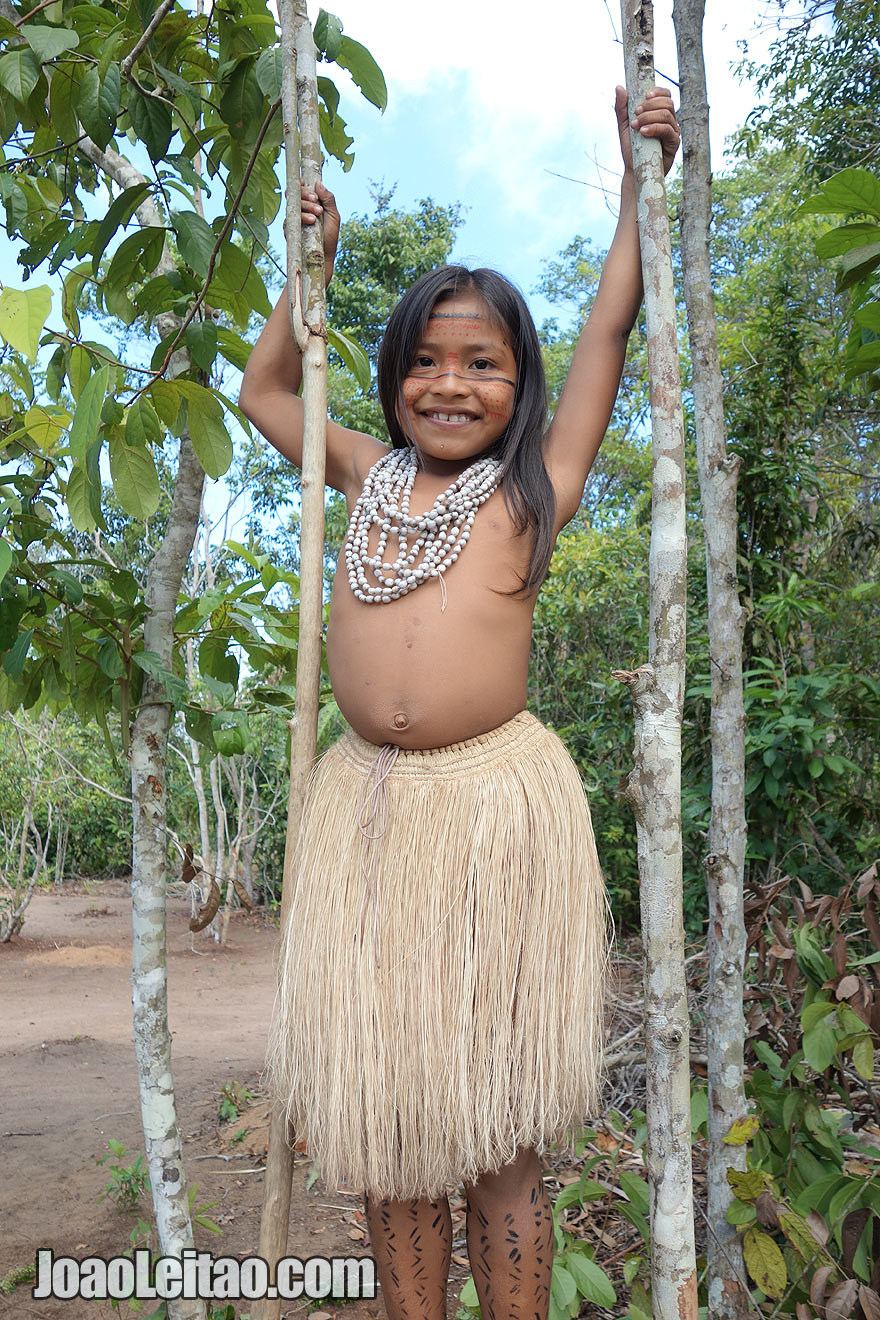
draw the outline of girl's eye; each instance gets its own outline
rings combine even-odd
[[[431,368],[434,364],[432,359],[426,355],[418,355],[414,361],[412,370],[425,369]]]
[[[472,364],[472,368],[480,371],[484,371],[488,369],[491,369],[493,364],[486,358],[476,359]]]

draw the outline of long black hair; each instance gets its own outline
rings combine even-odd
[[[440,267],[423,275],[408,290],[392,312],[379,350],[377,372],[379,398],[394,449],[411,447],[401,421],[403,380],[410,372],[418,345],[423,340],[430,314],[439,300],[471,291],[479,295],[509,337],[518,370],[512,412],[507,428],[487,452],[502,463],[501,486],[508,511],[520,536],[534,527],[535,537],[527,574],[518,590],[507,594],[530,594],[538,589],[546,576],[553,550],[553,529],[556,511],[555,494],[543,460],[542,444],[546,428],[547,398],[543,363],[536,328],[522,295],[511,282],[495,271],[454,265]]]

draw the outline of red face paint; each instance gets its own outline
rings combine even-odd
[[[446,461],[474,457],[488,449],[503,434],[512,413],[517,373],[515,358],[505,330],[499,326],[480,296],[469,294],[440,302],[432,313],[401,389],[408,428],[419,449]]]

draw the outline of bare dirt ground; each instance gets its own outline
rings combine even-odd
[[[126,1146],[122,1164],[132,1164],[143,1149],[132,1033],[130,989],[131,942],[130,901],[126,883],[110,882],[33,897],[21,936],[0,947],[0,1279],[33,1262],[38,1247],[50,1247],[58,1255],[110,1257],[127,1251],[138,1220],[153,1221],[148,1192],[135,1212],[121,1211],[110,1198],[101,1199],[110,1174],[100,1163],[112,1139]],[[217,1202],[205,1212],[223,1232],[219,1237],[197,1225],[196,1246],[220,1256],[257,1253],[268,1125],[268,1105],[259,1088],[275,985],[276,928],[260,916],[235,913],[225,948],[188,929],[189,899],[168,894],[168,983],[174,1078],[189,1185],[197,1184],[196,1206]],[[360,1198],[345,1187],[329,1188],[319,1179],[306,1188],[312,1159],[304,1152],[296,1155],[287,1251],[296,1257],[372,1255]],[[136,1314],[123,1301],[115,1313],[108,1302],[33,1300],[29,1281],[0,1296],[0,1320],[109,1320]],[[454,1242],[446,1314],[455,1318],[461,1289],[470,1272],[465,1243],[465,1201],[451,1194]],[[379,1298],[338,1305],[312,1302],[311,1320],[364,1320],[385,1315]],[[220,1121],[221,1089],[235,1081],[256,1096],[233,1122]],[[559,1185],[577,1178],[581,1168],[544,1156]],[[619,1243],[604,1228],[598,1239],[618,1262],[626,1249],[628,1226],[621,1221],[624,1236]],[[309,1303],[284,1302],[284,1320],[306,1315]],[[586,1210],[576,1231],[595,1235]],[[248,1303],[235,1303],[236,1316],[247,1316]],[[581,1315],[608,1315],[587,1305]]]

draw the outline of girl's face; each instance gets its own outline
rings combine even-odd
[[[435,305],[428,320],[423,340],[418,345],[402,388],[405,416],[401,418],[405,433],[413,438],[426,467],[446,476],[450,470],[443,465],[456,463],[461,469],[487,450],[502,435],[510,420],[517,377],[515,357],[507,332],[499,325],[482,298],[473,292],[442,299]]]

